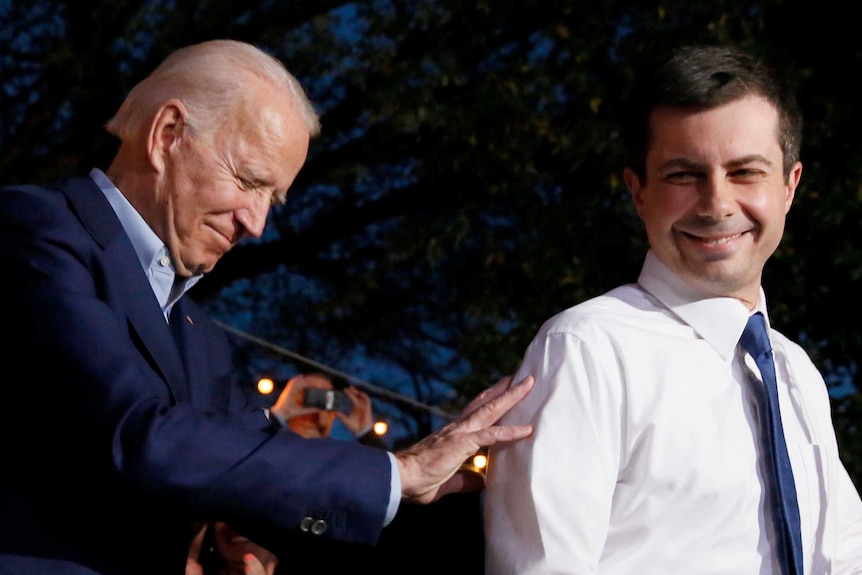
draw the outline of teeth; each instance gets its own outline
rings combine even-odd
[[[706,243],[713,245],[721,245],[733,240],[741,236],[741,234],[739,233],[734,235],[712,240],[702,240]]]

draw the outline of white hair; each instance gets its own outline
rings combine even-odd
[[[124,141],[147,128],[158,109],[171,98],[179,99],[187,109],[189,126],[199,135],[206,138],[212,135],[232,110],[237,107],[248,94],[247,89],[252,80],[263,80],[288,94],[293,105],[304,121],[312,138],[320,133],[319,117],[298,80],[288,72],[281,62],[250,44],[232,40],[211,40],[179,49],[168,56],[154,71],[131,90],[115,115],[106,124],[107,131]]]

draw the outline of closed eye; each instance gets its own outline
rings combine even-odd
[[[286,193],[279,193],[267,182],[259,179],[240,176],[235,176],[240,189],[247,192],[252,192],[266,196],[271,205],[280,205],[284,203],[286,199]]]
[[[681,171],[675,171],[665,174],[664,179],[671,184],[682,185],[688,185],[697,183],[705,178],[705,174],[701,172],[679,170]]]
[[[767,175],[761,170],[744,168],[731,171],[728,175],[734,181],[743,183],[750,182],[754,182],[760,180]]]

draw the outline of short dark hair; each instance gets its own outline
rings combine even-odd
[[[792,90],[773,68],[749,54],[733,47],[707,45],[694,45],[678,48],[671,57],[651,73],[647,74],[633,93],[633,101],[623,125],[626,140],[628,165],[643,182],[646,176],[646,157],[651,141],[651,113],[658,108],[675,108],[689,110],[708,110],[751,95],[763,97],[777,109],[779,117],[776,136],[783,153],[783,169],[785,178],[799,157],[802,132],[802,116]]]

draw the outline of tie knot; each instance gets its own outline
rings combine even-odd
[[[744,350],[756,358],[762,354],[772,351],[768,336],[765,320],[762,313],[758,312],[749,317],[747,324],[740,339],[740,344]]]

